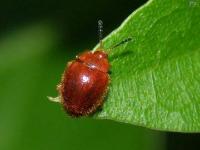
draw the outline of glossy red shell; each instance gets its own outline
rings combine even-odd
[[[67,67],[63,75],[61,83],[58,87],[62,100],[62,104],[63,104],[65,110],[72,116],[77,116],[75,117],[88,115],[93,113],[103,104],[104,98],[107,92],[109,81],[109,76],[108,72],[109,68],[109,64],[108,60],[107,55],[104,51],[96,51],[94,52],[86,52],[77,57],[77,59],[71,62]]]

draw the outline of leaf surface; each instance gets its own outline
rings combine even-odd
[[[110,70],[111,82],[108,95],[103,107],[102,111],[97,112],[94,116],[94,118],[108,119],[141,126],[158,130],[162,130],[184,132],[200,132],[200,1],[196,0],[152,0],[131,14],[122,24],[119,28],[115,30],[104,39],[104,45],[107,49],[127,38],[131,37],[132,41],[122,45],[112,50],[109,55],[109,59],[112,66]]]

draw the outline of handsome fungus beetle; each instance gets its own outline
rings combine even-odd
[[[103,103],[105,97],[108,91],[108,87],[110,80],[109,74],[108,73],[110,65],[108,59],[108,54],[103,48],[102,39],[102,35],[103,21],[98,21],[99,26],[100,47],[93,52],[91,51],[87,51],[83,53],[76,57],[76,59],[68,63],[66,68],[62,76],[61,82],[57,88],[59,92],[61,100],[61,103],[68,114],[75,117],[84,116],[90,115],[96,111]],[[130,38],[121,42],[113,47],[113,48],[122,44],[130,40]]]

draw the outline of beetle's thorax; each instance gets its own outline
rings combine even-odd
[[[108,56],[106,52],[101,50],[102,51],[98,50],[94,52],[87,51],[89,52],[85,52],[78,56],[77,59],[88,66],[89,68],[94,69],[98,69],[100,71],[104,72],[108,72],[109,68]]]

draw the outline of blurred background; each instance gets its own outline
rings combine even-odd
[[[80,119],[72,119],[65,114],[60,105],[48,101],[47,96],[57,96],[56,86],[59,82],[62,73],[68,60],[73,59],[77,53],[86,49],[91,49],[98,43],[97,20],[101,18],[104,22],[104,37],[120,25],[123,20],[136,9],[146,2],[145,0],[118,0],[84,1],[78,0],[74,1],[20,0],[9,0],[0,2],[0,150],[99,150],[103,149],[128,150],[146,150],[191,149],[199,146],[200,134],[185,134],[161,132],[106,120]]]

